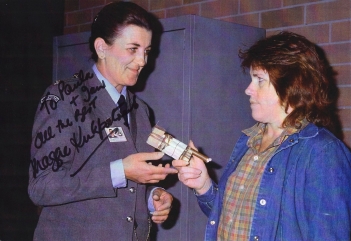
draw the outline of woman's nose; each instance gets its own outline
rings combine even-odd
[[[144,67],[146,65],[147,61],[147,56],[143,53],[137,56],[137,62],[140,67]]]
[[[251,82],[245,90],[245,94],[249,96],[252,94],[251,84]]]

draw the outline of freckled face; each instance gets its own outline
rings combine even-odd
[[[105,45],[104,52],[104,58],[98,58],[97,66],[102,75],[120,92],[124,86],[132,86],[136,84],[140,72],[147,62],[147,58],[148,54],[151,49],[151,43],[152,33],[144,28],[139,27],[135,25],[128,25],[121,31],[119,35],[114,41],[112,45]]]
[[[280,126],[284,120],[287,115],[284,108],[280,103],[279,98],[273,85],[271,84],[268,72],[261,69],[254,69],[250,68],[251,82],[245,91],[245,92],[250,98],[250,104],[252,111],[252,116],[256,121],[264,123],[272,123],[276,124]]]

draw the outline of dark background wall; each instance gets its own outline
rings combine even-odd
[[[38,102],[46,87],[51,83],[52,75],[52,36],[63,34],[63,22],[64,4],[62,0],[0,0],[0,240],[31,240],[38,216],[36,208],[31,202],[27,194],[28,176],[28,169],[30,161],[30,153],[31,131],[35,112]]]

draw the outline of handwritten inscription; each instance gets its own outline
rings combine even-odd
[[[95,75],[88,73],[84,75],[84,73],[81,69],[78,74],[78,81],[76,82],[72,85],[67,83],[63,81],[60,81],[58,85],[58,89],[60,94],[61,99],[64,100],[65,96],[68,96],[73,92],[79,87],[82,86],[83,83],[89,79],[90,79]]]
[[[71,96],[70,104],[74,107],[80,107],[75,109],[73,116],[73,120],[67,118],[64,120],[58,118],[56,128],[59,133],[55,133],[51,126],[48,126],[46,130],[38,132],[34,140],[34,146],[38,149],[42,148],[46,143],[55,139],[56,134],[60,134],[67,128],[73,126],[74,123],[83,123],[92,112],[96,109],[97,97],[95,94],[106,87],[105,83],[102,80],[102,85],[93,87],[88,87],[82,84],[94,75],[89,73],[85,74],[81,70],[78,75],[78,80],[72,84],[66,83],[62,81],[58,83],[58,90],[60,94],[60,98],[64,100]],[[73,132],[69,142],[78,153],[88,143],[97,136],[100,138],[101,142],[95,149],[96,149],[100,146],[104,139],[104,129],[110,126],[113,121],[120,121],[123,117],[119,111],[119,106],[111,110],[111,116],[105,120],[98,118],[95,120],[91,120],[90,129],[87,134],[79,124],[77,133]],[[71,147],[65,146],[63,148],[57,147],[49,152],[49,154],[38,159],[34,158],[31,161],[34,179],[36,177],[40,170],[45,170],[51,166],[53,172],[59,171],[64,162],[63,159],[73,154]],[[41,104],[40,111],[45,111],[49,115],[58,108],[58,102],[48,100]],[[135,95],[130,106],[125,115],[138,108]],[[83,93],[80,100],[88,104],[82,106],[78,105],[78,100],[81,95],[72,95],[79,87],[82,94]],[[84,162],[84,164],[76,171],[75,175],[82,169],[90,157]],[[46,96],[50,95],[49,91]],[[95,151],[90,150],[93,154]]]
[[[70,147],[64,146],[63,148],[57,147],[53,150],[49,151],[49,154],[44,156],[40,159],[34,158],[31,160],[31,164],[33,171],[33,177],[35,178],[40,170],[45,170],[50,167],[51,167],[54,172],[59,170],[63,163],[63,158],[69,156],[72,152]],[[80,70],[74,83],[67,83],[63,81],[58,82],[58,89],[60,96],[59,98],[63,101],[76,90],[80,87],[82,92],[86,93],[88,97],[86,99],[90,100],[93,94],[97,93],[101,89],[105,88],[105,82],[100,86],[88,88],[83,85],[84,82],[90,79],[95,75],[89,72],[85,74],[82,70]],[[41,149],[47,141],[53,140],[56,136],[51,126],[48,126],[45,130],[37,133],[34,139],[34,148]],[[50,96],[54,96],[49,92],[42,99],[39,110],[44,111],[49,115],[53,112],[57,110],[59,102],[54,98],[50,98]],[[60,118],[57,123],[56,127],[59,133],[61,133],[63,129],[73,125],[73,122],[69,119],[64,120],[63,122]],[[79,96],[79,95],[72,97],[71,104],[77,105],[75,101]],[[95,108],[95,103],[96,97],[88,104],[94,108]]]
[[[78,95],[74,96],[72,96],[72,98],[70,102],[70,104],[74,104],[74,106],[77,106],[76,99],[80,96]]]
[[[40,111],[42,111],[45,107],[45,109],[49,115],[51,112],[49,111],[54,110],[58,109],[57,108],[58,102],[54,101],[50,101],[52,100],[48,101],[45,101],[41,102]],[[46,95],[46,97],[51,95],[49,91]]]
[[[41,148],[43,144],[44,144],[51,139],[55,137],[55,134],[52,133],[52,129],[50,125],[44,132],[41,132],[37,133],[37,134],[34,141],[34,145],[37,149]]]
[[[64,147],[61,151],[61,148],[59,147],[52,151],[46,156],[43,156],[40,161],[35,158],[31,161],[31,165],[33,170],[33,177],[36,178],[36,177],[39,172],[39,170],[44,170],[51,166],[52,170],[55,172],[59,170],[62,166],[63,165],[63,161],[61,158],[69,156],[71,154],[71,150],[69,147],[65,146]]]
[[[59,131],[60,134],[62,130],[63,129],[65,128],[73,125],[73,122],[71,121],[67,118],[65,124],[60,118],[58,121],[58,125],[57,123],[56,127]]]
[[[76,110],[74,116],[75,121],[77,122],[79,121],[79,117],[81,117],[80,120],[82,122],[84,122],[87,114],[89,114],[93,111],[92,110],[96,108],[95,102],[97,98],[97,96],[95,96],[93,100],[90,102],[88,107],[84,106],[81,110],[77,109]]]
[[[84,145],[85,144],[89,142],[89,140],[93,139],[95,135],[96,134],[89,134],[85,135],[83,134],[80,126],[78,127],[79,131],[77,136],[77,138],[75,133],[73,133],[73,137],[70,140],[71,144],[76,148],[77,152],[79,152],[79,148],[83,147]]]
[[[88,102],[90,102],[91,96],[92,95],[96,93],[107,86],[105,85],[104,81],[102,81],[102,85],[101,86],[93,87],[89,88],[85,86],[82,86],[81,90],[83,91],[81,92],[86,92],[88,96],[85,100],[84,98],[83,101]]]

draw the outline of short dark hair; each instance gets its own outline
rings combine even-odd
[[[113,42],[123,28],[129,25],[135,25],[146,29],[147,30],[152,31],[152,27],[151,14],[137,4],[130,2],[114,2],[110,3],[103,7],[99,13],[95,17],[91,26],[91,35],[89,39],[89,47],[92,53],[91,58],[97,63],[98,57],[94,45],[95,40],[99,37],[103,39],[107,44],[112,45]]]
[[[242,60],[241,67],[245,70],[251,67],[266,70],[281,102],[287,112],[289,106],[294,109],[285,119],[283,123],[284,127],[289,126],[300,127],[301,120],[305,118],[312,123],[323,126],[328,126],[331,121],[329,110],[332,100],[330,96],[330,83],[327,77],[327,67],[318,54],[315,45],[303,36],[290,32],[282,32],[258,41],[254,45],[248,49],[239,51],[239,56]]]

